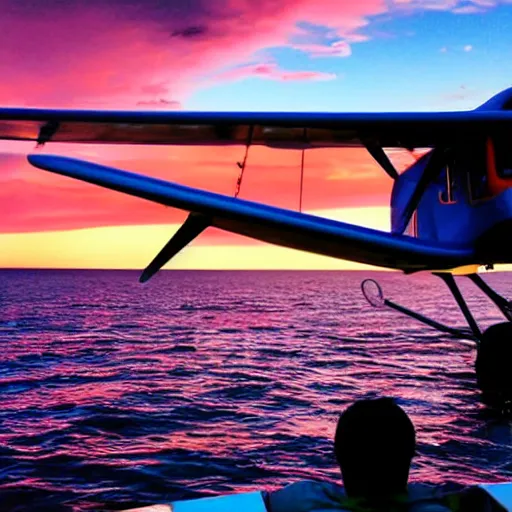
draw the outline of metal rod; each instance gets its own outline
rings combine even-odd
[[[480,342],[482,335],[478,325],[471,313],[458,287],[452,274],[448,273],[432,273],[441,278],[446,284],[450,290],[470,327],[476,339]]]
[[[400,312],[421,322],[440,331],[445,332],[454,336],[466,339],[469,338],[474,338],[470,331],[466,331],[453,328],[439,322],[433,320],[421,314],[414,311],[408,309],[387,299],[384,299],[384,304],[389,307]]]
[[[373,279],[365,279],[361,284],[361,289],[366,300],[374,307],[381,307],[386,306],[408,316],[440,331],[445,332],[455,337],[463,339],[470,339],[475,340],[475,337],[469,329],[464,329],[464,330],[453,328],[439,322],[433,320],[419,313],[406,308],[387,299],[385,299],[381,288],[377,281]]]
[[[303,190],[304,167],[305,155],[305,149],[302,150],[301,161],[301,167],[300,182],[300,186],[299,207],[299,212],[302,212],[302,208]]]
[[[512,311],[510,302],[493,289],[477,274],[471,274],[466,276],[483,292],[489,297],[500,310],[507,320],[512,321]]]

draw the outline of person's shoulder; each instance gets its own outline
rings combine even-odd
[[[289,511],[300,512],[320,511],[326,509],[336,509],[343,510],[341,504],[345,494],[342,486],[329,482],[310,480],[302,480],[290,484],[275,491],[269,493],[268,497],[270,512],[285,512]]]
[[[325,497],[330,498],[333,500],[338,500],[345,495],[342,486],[327,481],[309,480],[302,480],[289,484],[269,494],[273,496],[285,496],[288,498],[296,497],[303,500],[306,497],[311,497],[320,498]]]
[[[455,489],[448,489],[444,486],[438,486],[429,484],[417,483],[411,483],[408,487],[409,504],[408,508],[409,512],[452,512],[452,509],[449,505],[447,498],[453,491]]]

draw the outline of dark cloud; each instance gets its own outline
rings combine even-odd
[[[183,29],[176,30],[171,33],[172,37],[193,38],[197,38],[205,35],[208,31],[207,26],[190,26]]]

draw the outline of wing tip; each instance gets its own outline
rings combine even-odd
[[[66,156],[43,154],[33,153],[26,156],[29,163],[35,167],[45,170],[53,171],[61,168],[63,164],[68,165],[72,163],[85,163],[77,160]],[[90,162],[84,162],[88,164]]]
[[[43,163],[44,161],[44,156],[39,154],[29,154],[28,156],[27,154],[27,159],[30,164],[37,167],[41,164],[41,156],[43,156]]]

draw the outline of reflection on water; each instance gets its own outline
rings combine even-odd
[[[0,497],[3,510],[59,510],[57,504],[81,511],[105,506],[128,507],[226,492],[276,487],[300,478],[338,479],[331,442],[338,413],[356,398],[381,394],[396,396],[418,429],[418,454],[410,477],[427,482],[457,481],[463,483],[510,480],[512,476],[511,421],[482,407],[472,371],[474,356],[473,344],[453,340],[395,312],[370,308],[360,293],[359,282],[366,277],[377,278],[389,298],[456,327],[465,327],[464,320],[443,284],[430,275],[409,277],[387,273],[303,272],[163,272],[145,286],[138,285],[136,272],[88,271],[1,271],[0,354]],[[460,282],[475,315],[486,326],[502,317],[469,283]],[[506,296],[512,276],[491,273],[484,277]]]

